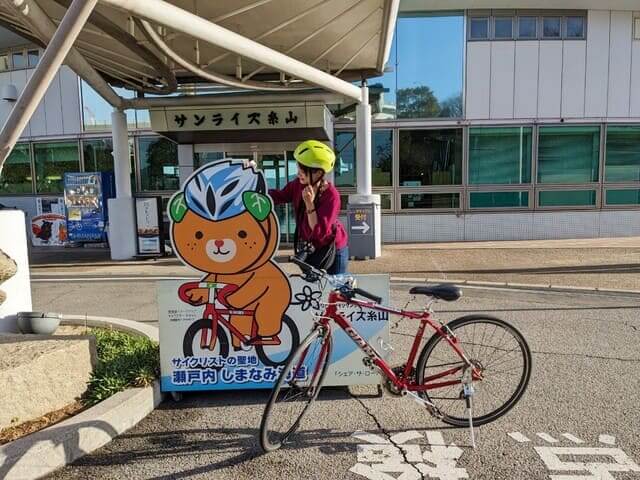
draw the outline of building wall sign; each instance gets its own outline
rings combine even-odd
[[[321,104],[269,105],[226,105],[203,108],[195,107],[154,109],[150,111],[152,129],[161,132],[193,131],[283,129],[292,128],[310,128],[325,127],[325,106]]]

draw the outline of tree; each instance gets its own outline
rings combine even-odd
[[[462,95],[463,94],[459,93],[451,96],[444,100],[441,105],[441,110],[439,116],[441,117],[458,118],[462,118],[463,114]]]
[[[400,118],[429,118],[438,117],[441,109],[437,99],[431,89],[427,86],[422,86],[399,89],[397,91],[397,116]]]

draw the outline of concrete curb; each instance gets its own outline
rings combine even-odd
[[[157,380],[152,386],[141,388],[131,388],[119,393],[100,403],[64,421],[0,447],[0,478],[7,480],[23,480],[40,478],[107,444],[115,437],[133,427],[157,407],[162,400],[159,382]],[[158,341],[158,329],[135,321],[106,317],[98,317],[75,315],[64,315],[62,324],[83,325],[98,327],[110,327],[127,332],[146,336],[153,340]]]
[[[629,296],[640,296],[640,290],[631,290],[591,287],[566,286],[537,284],[528,284],[512,282],[499,282],[479,281],[452,279],[438,279],[426,278],[404,277],[390,277],[391,283],[426,283],[437,284],[442,283],[453,284],[461,286],[496,288],[503,288],[517,290],[526,290],[542,292],[577,293]]]

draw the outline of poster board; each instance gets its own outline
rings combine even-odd
[[[159,197],[139,197],[135,199],[136,217],[136,225],[138,248],[138,253],[142,255],[161,255],[164,247],[161,233],[162,225],[162,219],[160,215],[161,201]]]
[[[31,240],[33,246],[64,246],[67,242],[68,237],[64,198],[62,197],[38,197],[36,200],[36,215],[31,220]]]
[[[227,327],[218,325],[229,343],[228,356],[222,357],[218,345],[213,352],[207,348],[198,350],[202,329],[193,337],[187,333],[191,327],[199,322],[203,315],[203,306],[192,306],[180,300],[177,291],[186,281],[167,280],[157,282],[159,314],[161,373],[162,391],[187,391],[271,388],[278,377],[282,366],[265,365],[256,351],[256,346],[235,351],[231,344],[232,335]],[[333,324],[333,345],[330,363],[324,386],[336,386],[378,384],[381,376],[376,372],[363,364],[364,354],[354,342],[337,325]],[[323,311],[322,301],[326,301],[330,287],[321,292],[317,284],[308,283],[297,276],[291,276],[292,303],[286,313],[294,322],[297,329],[300,343],[310,333],[315,317]],[[385,358],[386,354],[381,342],[389,343],[389,314],[356,307],[346,306],[339,310],[360,334]],[[386,304],[389,299],[389,275],[355,275],[358,286],[381,297]],[[292,336],[283,325],[281,356],[271,356],[275,359],[284,359],[291,348]],[[191,339],[194,356],[185,356],[185,339]]]

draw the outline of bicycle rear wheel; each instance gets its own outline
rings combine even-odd
[[[260,442],[263,450],[267,452],[278,449],[298,427],[303,417],[319,394],[327,369],[331,352],[331,335],[329,329],[317,328],[305,339],[288,361],[275,385],[264,411],[261,423]]]
[[[454,320],[446,325],[458,340],[458,344],[469,360],[482,371],[482,379],[473,382],[474,392],[473,399],[473,424],[477,426],[491,422],[505,414],[517,403],[524,393],[531,375],[532,359],[529,348],[523,336],[514,327],[499,319],[491,316],[471,315]],[[437,334],[432,336],[424,347],[419,358],[416,371],[418,382],[434,384],[460,380],[463,370],[439,377],[446,371],[467,365],[444,338]],[[436,406],[443,416],[442,421],[455,426],[468,426],[468,419],[462,384],[458,384],[427,390],[421,394]]]

